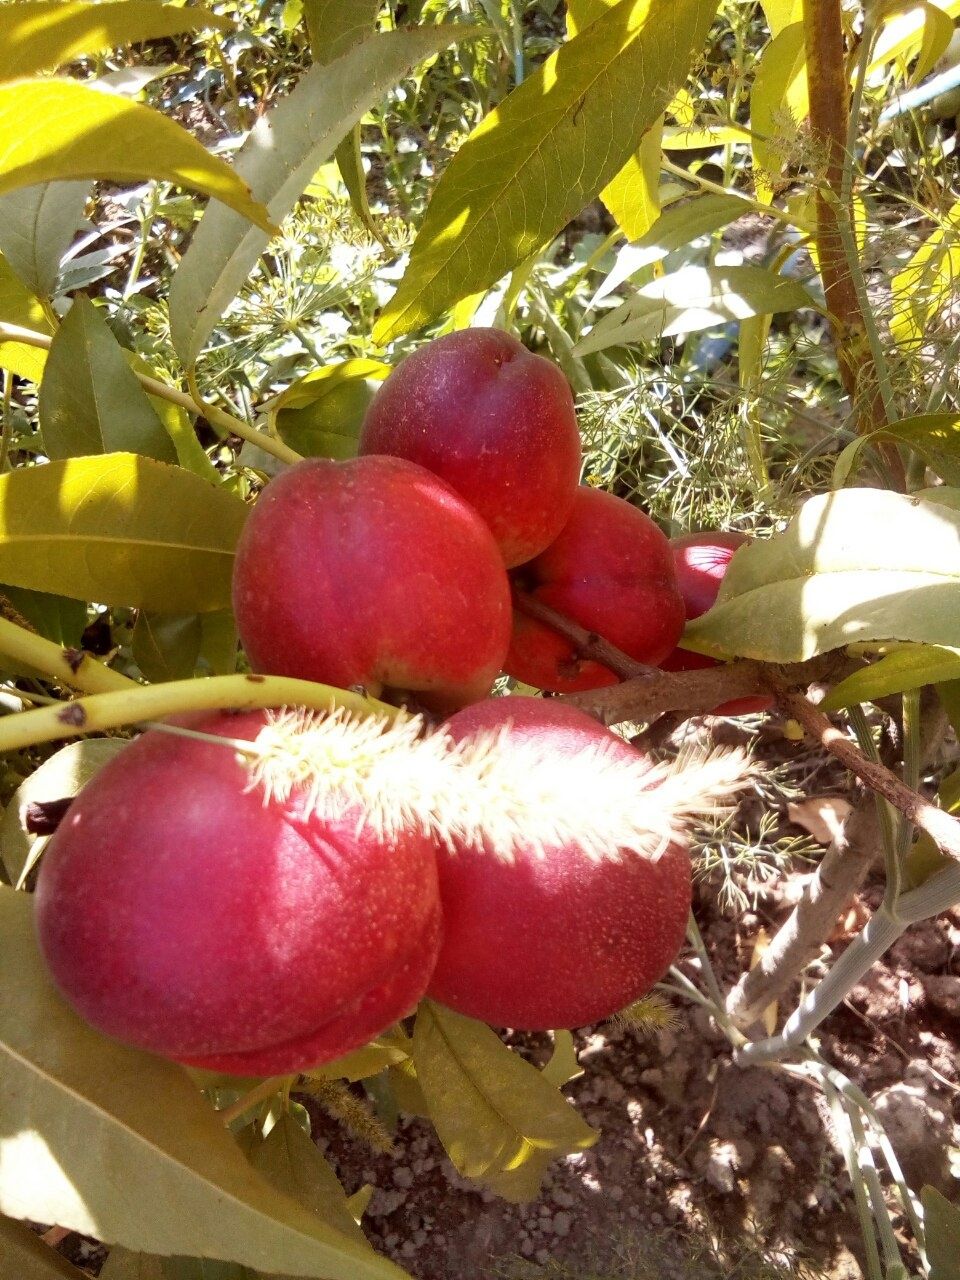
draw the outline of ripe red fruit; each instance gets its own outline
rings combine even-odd
[[[747,535],[736,532],[711,531],[680,536],[671,541],[681,594],[683,598],[687,621],[692,621],[708,611],[715,602],[724,576],[735,551],[751,541]],[[717,659],[678,647],[661,664],[664,670],[677,671],[705,669],[718,665]],[[712,714],[732,716],[754,714],[768,710],[775,703],[772,697],[765,695],[732,700],[718,706]]]
[[[573,840],[538,850],[522,847],[511,864],[489,850],[456,845],[438,850],[445,937],[427,994],[464,1014],[498,1025],[530,1030],[576,1027],[598,1021],[637,1000],[664,974],[682,946],[691,898],[689,857],[680,844],[670,844],[656,862],[626,849],[619,860],[592,858]],[[641,754],[580,711],[557,702],[513,697],[487,700],[456,714],[444,726],[457,742],[494,730],[505,730],[504,753],[532,748],[548,757],[565,758],[600,749],[633,768],[644,763]]]
[[[106,765],[74,801],[43,857],[36,895],[38,940],[59,989],[81,1014],[103,1032],[130,1044],[186,1063],[237,1074],[286,1074],[333,1059],[363,1044],[412,1009],[423,993],[438,950],[440,923],[435,854],[430,839],[415,831],[390,840],[356,828],[356,808],[335,821],[315,816],[303,791],[265,804],[261,786],[248,790],[249,770],[230,748],[150,730]],[[206,732],[252,741],[265,724],[265,713],[207,715],[189,723]]]
[[[248,519],[237,546],[233,583],[234,610],[241,640],[255,671],[314,680],[344,688],[360,684],[376,695],[384,687],[421,692],[424,701],[448,709],[486,696],[502,666],[510,636],[510,587],[494,540],[482,520],[452,489],[425,469],[400,459],[372,456],[341,462],[312,458],[288,469],[268,485]]]
[[[684,610],[668,539],[648,516],[621,498],[583,486],[577,492],[572,515],[558,538],[537,558],[514,574],[515,583],[529,595],[604,638],[639,662],[657,665],[674,649],[684,626]],[[503,669],[529,685],[556,692],[574,692],[616,683],[617,677],[604,666],[578,657],[572,644],[546,625],[515,610],[510,648]]]
[[[496,329],[474,328],[442,336],[405,358],[388,377],[367,410],[360,438],[360,454],[389,454],[418,463],[441,477],[475,508],[490,527],[508,567],[525,562],[543,550],[560,532],[571,509],[582,463],[580,441],[571,390],[561,371],[551,361],[530,352],[511,335]]]

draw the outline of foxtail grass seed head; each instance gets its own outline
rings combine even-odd
[[[433,836],[452,849],[458,846],[482,847],[509,863],[522,848],[544,857],[550,849],[574,842],[593,860],[618,859],[627,851],[656,861],[669,844],[682,838],[691,819],[719,812],[748,781],[753,769],[745,753],[736,750],[693,755],[672,763],[653,763],[639,753],[635,762],[626,762],[614,744],[601,742],[573,755],[557,755],[534,743],[511,742],[509,752],[502,749],[510,726],[456,743],[441,730],[425,733],[421,718],[362,718],[340,709],[328,715],[291,709],[272,713],[255,742],[256,756],[248,763],[251,789],[262,788],[264,803],[285,803],[294,792],[305,791],[310,811],[334,821],[356,811],[358,828],[367,825],[385,839],[411,828]]]

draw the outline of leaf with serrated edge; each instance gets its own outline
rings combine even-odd
[[[557,1090],[537,1069],[512,1052],[489,1027],[427,1000],[420,1005],[413,1038],[413,1057],[418,1079],[439,1137],[456,1168],[465,1176],[498,1183],[499,1191],[511,1181],[502,1177],[537,1159],[536,1187],[549,1159],[590,1147],[598,1137]],[[525,1199],[533,1184],[523,1179],[519,1192]]]
[[[40,297],[50,296],[54,292],[61,260],[83,220],[83,213],[90,186],[88,181],[46,183],[18,189],[0,197],[0,250],[25,286]]]
[[[55,78],[0,84],[0,193],[58,179],[102,178],[136,182],[159,178],[213,196],[266,230],[273,229],[266,210],[252,198],[247,187],[225,161],[211,154],[183,128],[154,109],[77,82]]]
[[[125,452],[62,461],[15,471],[0,477],[0,581],[104,604],[133,606],[174,613],[205,612],[230,607],[233,551],[248,511],[242,500],[225,489],[214,487],[188,471]]]
[[[322,163],[328,160],[345,134],[417,62],[457,40],[476,37],[477,30],[464,26],[444,25],[376,34],[327,65],[312,67],[288,95],[261,118],[237,154],[235,168],[266,206],[273,221],[281,221],[292,209]],[[270,238],[224,207],[212,206],[206,211],[173,278],[170,296],[171,331],[176,351],[187,367],[193,364],[221,314],[240,289]]]
[[[960,512],[941,504],[883,490],[853,488],[808,499],[784,532],[741,548],[733,556],[713,608],[688,626],[683,637],[683,646],[719,657],[741,656],[771,662],[795,662],[857,641],[892,640],[960,647]]]
[[[17,4],[0,7],[0,80],[16,79],[61,66],[74,60],[80,55],[104,52],[116,47],[212,27],[228,31],[232,25],[228,19],[197,6],[184,7],[158,4],[148,0],[120,0],[104,3],[85,3],[80,0],[18,0]]]
[[[385,342],[426,322],[463,297],[486,289],[548,241],[616,176],[686,77],[694,54],[700,50],[717,7],[715,0],[622,0],[544,62],[485,117],[450,162],[435,189],[403,280],[374,330],[375,341]]]
[[[400,1280],[405,1272],[321,1221],[309,1210],[276,1191],[252,1169],[217,1116],[179,1066],[120,1045],[92,1030],[61,1000],[50,983],[35,943],[31,899],[4,886],[0,892],[0,970],[17,978],[4,984],[0,998],[0,1210],[11,1216],[56,1223],[106,1241],[155,1253],[217,1257],[272,1272],[337,1280]]]
[[[84,1280],[85,1274],[73,1266],[53,1248],[46,1244],[23,1223],[0,1217],[0,1260],[3,1275],[11,1280]]]
[[[177,462],[174,445],[131,369],[117,341],[101,313],[88,298],[77,298],[54,336],[45,367],[38,400],[41,435],[47,457],[58,459],[126,450],[167,462]]]
[[[574,355],[584,355],[612,346],[652,340],[682,332],[688,333],[758,315],[816,306],[814,299],[801,284],[762,267],[745,265],[725,267],[684,267],[638,290],[632,297],[602,318],[574,348]]]

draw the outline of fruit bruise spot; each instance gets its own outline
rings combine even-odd
[[[64,650],[63,657],[73,674],[77,674],[84,661],[85,656],[82,650],[76,647],[69,647]]]
[[[57,718],[61,723],[77,727],[83,726],[87,720],[87,714],[83,706],[78,703],[71,703],[61,709],[57,714]]]

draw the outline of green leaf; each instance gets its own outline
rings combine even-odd
[[[172,441],[180,465],[216,485],[224,483],[222,477],[198,440],[192,418],[185,409],[165,398],[148,394],[149,401]],[[144,359],[132,351],[122,348],[123,355],[131,369],[137,374],[144,375],[158,381],[163,381]]]
[[[405,1061],[409,1055],[406,1049],[387,1035],[374,1040],[367,1045],[321,1067],[305,1072],[306,1076],[329,1080],[342,1079],[352,1082],[374,1076],[389,1068]]]
[[[87,609],[83,602],[39,591],[31,591],[4,583],[0,592],[38,633],[47,639],[67,647],[78,646],[87,624]]]
[[[134,626],[132,640],[132,652],[134,660],[145,678],[152,683],[191,678],[198,660],[202,634],[201,615],[196,613],[184,614],[163,614],[140,610]]]
[[[50,297],[55,290],[61,260],[81,223],[90,185],[87,181],[46,183],[18,189],[0,197],[0,251],[27,289],[39,297]]]
[[[232,610],[206,612],[201,615],[201,640],[199,658],[201,664],[205,664],[213,675],[232,674],[236,671],[238,653],[238,638],[234,616]]]
[[[380,0],[303,0],[303,16],[306,24],[313,56],[317,64],[325,64],[333,61],[363,42],[374,28],[381,5]]]
[[[634,244],[629,244],[620,250],[614,266],[594,296],[591,307],[612,292],[639,270],[666,257],[670,253],[728,224],[751,210],[751,203],[735,195],[720,195],[707,193],[671,206],[661,214],[644,235]]]
[[[91,738],[81,740],[62,748],[46,759],[20,786],[0,819],[0,854],[11,882],[19,887],[39,858],[48,838],[29,833],[26,828],[27,807],[31,804],[52,802],[74,797],[96,773],[127,744],[122,738]]]
[[[261,118],[236,156],[236,169],[265,204],[273,221],[280,222],[292,209],[322,163],[328,159],[349,129],[416,63],[459,39],[474,38],[478,31],[464,26],[442,25],[377,34],[325,66],[312,67],[289,94]],[[223,311],[241,288],[270,238],[227,209],[214,205],[207,210],[173,279],[170,296],[171,333],[178,354],[186,366],[192,366]]]
[[[956,279],[960,271],[960,245],[956,244],[960,221],[960,199],[939,220],[940,224],[916,251],[904,268],[893,276],[891,284],[892,301],[891,332],[896,342],[905,350],[917,349],[926,339],[927,326],[932,316],[944,306],[952,296]]]
[[[154,3],[150,0],[119,0],[113,3],[85,3],[74,0],[19,0],[16,4],[0,7],[0,80],[19,79],[69,63],[81,55],[105,52],[118,46],[171,36],[209,27],[229,30],[232,25],[229,20],[197,6],[184,7]]]
[[[12,1280],[84,1280],[85,1274],[73,1266],[53,1248],[46,1244],[24,1224],[5,1217],[0,1217],[0,1260],[3,1264],[4,1274]]]
[[[923,1209],[927,1251],[930,1267],[929,1280],[960,1280],[960,1208],[955,1207],[935,1188],[929,1185],[923,1187],[921,1195]]]
[[[808,499],[784,532],[739,549],[731,561],[713,609],[686,627],[683,646],[719,657],[742,656],[770,662],[796,662],[857,641],[896,640],[960,648],[960,513],[940,504],[881,490],[852,488]]]
[[[126,605],[173,613],[203,612],[230,607],[233,551],[248,510],[241,500],[223,488],[215,488],[189,472],[131,454],[121,453],[68,460],[19,470],[0,477],[0,581],[111,605]]]
[[[58,78],[0,85],[0,194],[51,180],[101,178],[133,182],[159,178],[215,197],[264,230],[273,230],[267,211],[251,197],[248,189],[226,162],[210,153],[184,129],[157,111],[122,97],[73,81]],[[33,121],[33,128],[23,128],[23,121]]]
[[[489,1027],[427,1000],[420,1005],[413,1037],[413,1057],[419,1082],[439,1138],[456,1168],[463,1176],[482,1180],[506,1197],[526,1200],[536,1195],[549,1160],[591,1146],[598,1137],[543,1074],[506,1047]]]
[[[761,200],[769,203],[789,152],[809,111],[804,30],[802,21],[796,21],[781,30],[765,48],[759,60],[751,94],[751,119],[752,145],[757,195]]]
[[[542,1070],[542,1076],[558,1089],[570,1081],[583,1075],[584,1071],[579,1062],[572,1034],[567,1030],[560,1029],[553,1032],[554,1040],[554,1049],[550,1059]]]
[[[283,441],[305,456],[316,456],[342,460],[356,456],[360,431],[365,413],[379,382],[389,375],[390,366],[374,360],[352,359],[314,371],[294,383],[273,402],[270,413],[273,425]]]
[[[546,243],[617,175],[686,77],[694,54],[700,50],[716,10],[716,0],[621,0],[541,64],[480,123],[450,162],[435,189],[403,280],[374,329],[375,340],[383,343],[430,320],[463,297],[484,290]]]
[[[164,1267],[165,1260],[156,1256],[130,1252],[120,1247],[115,1247],[110,1250],[109,1256],[100,1274],[100,1280],[171,1280]]]
[[[0,257],[0,321],[37,331],[45,335],[52,335],[53,329],[38,297],[27,289],[5,258]],[[0,366],[34,382],[40,382],[47,355],[43,349],[14,341],[0,341]]]
[[[574,346],[574,353],[582,356],[611,346],[653,340],[679,333],[689,333],[757,315],[817,306],[813,298],[801,284],[757,265],[723,267],[685,267],[639,289],[632,297],[605,316]]]
[[[36,947],[30,897],[5,888],[0,895],[0,971],[17,979],[3,984],[0,1000],[0,1120],[5,1138],[0,1177],[0,1209],[13,1217],[52,1222],[102,1240],[157,1254],[206,1255],[269,1271],[334,1280],[400,1280],[404,1272],[277,1191],[250,1167],[231,1136],[180,1067],[121,1045],[90,1029],[59,997],[51,985]]]
[[[960,678],[960,648],[949,648],[931,645],[903,645],[861,670],[855,672],[835,686],[821,704],[824,710],[834,710],[906,691]]]
[[[124,357],[122,349],[97,307],[87,297],[78,296],[54,337],[45,366],[38,401],[41,432],[45,452],[52,460],[126,450],[171,463],[177,461],[173,443]]]
[[[931,414],[904,419],[866,435],[858,437],[845,447],[838,457],[834,467],[833,488],[841,488],[846,484],[863,447],[879,440],[894,440],[904,444],[914,451],[950,485],[960,485],[960,417],[954,414]]]

